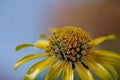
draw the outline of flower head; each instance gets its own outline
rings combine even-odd
[[[113,40],[116,38],[115,35],[110,35],[97,38],[93,40],[91,38],[88,33],[81,29],[73,26],[66,26],[59,29],[56,29],[52,30],[52,35],[46,40],[40,40],[36,43],[35,44],[31,44],[27,43],[19,45],[16,47],[16,51],[18,51],[24,48],[32,46],[36,47],[40,49],[44,49],[45,51],[45,53],[41,54],[33,54],[26,56],[21,59],[15,64],[14,69],[16,69],[24,63],[33,59],[42,57],[47,56],[45,59],[37,63],[31,67],[25,75],[25,76],[24,80],[34,80],[36,76],[42,72],[45,69],[49,67],[51,67],[47,74],[45,78],[45,80],[57,80],[57,79],[61,72],[62,74],[62,80],[74,80],[74,73],[76,70],[78,74],[81,79],[82,80],[94,80],[94,78],[91,72],[91,70],[94,71],[97,76],[104,80],[116,80],[118,79],[118,75],[116,69],[115,71],[115,67],[120,67],[119,60],[120,62],[120,55],[114,52],[105,50],[98,50],[94,48],[101,43],[106,40]]]
[[[71,27],[64,27],[60,29],[55,31],[49,39],[49,44],[48,48],[52,54],[56,56],[57,59],[62,60],[69,62],[83,61],[82,60],[82,58],[84,58],[92,48],[94,46],[91,44],[89,44],[91,40],[88,34],[89,33],[87,33],[84,31],[82,29],[70,26]]]

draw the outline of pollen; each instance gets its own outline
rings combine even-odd
[[[89,34],[80,28],[79,28],[72,26],[66,26],[59,29],[56,29],[49,38],[50,45],[48,47],[51,53],[53,53],[57,59],[66,61],[70,61],[74,62],[78,61],[82,61],[82,60],[84,57],[85,56],[89,53],[90,49],[94,46],[88,43],[92,42],[91,41],[91,39],[89,35]]]

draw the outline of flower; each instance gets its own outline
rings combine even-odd
[[[93,72],[99,77],[104,80],[116,80],[118,79],[118,75],[116,70],[115,67],[120,67],[120,63],[119,65],[120,59],[120,55],[114,52],[105,50],[99,50],[95,48],[95,47],[101,43],[106,40],[113,40],[117,37],[114,35],[110,35],[97,38],[92,40],[88,33],[81,29],[73,26],[66,26],[59,29],[52,29],[52,34],[48,39],[40,40],[34,44],[24,43],[26,44],[21,44],[16,47],[16,51],[18,51],[24,48],[28,47],[33,46],[40,49],[44,49],[45,51],[45,53],[39,54],[34,54],[28,55],[22,58],[15,64],[14,68],[15,70],[20,66],[25,63],[36,58],[45,57],[45,56],[47,57],[43,60],[37,63],[30,68],[25,75],[24,80],[33,80],[45,69],[49,67],[50,67],[50,69],[46,75],[45,80],[57,80],[58,76],[62,73],[62,80],[74,80],[74,73],[76,70],[78,74],[81,79],[82,80],[94,80],[94,78],[91,72],[91,71]]]

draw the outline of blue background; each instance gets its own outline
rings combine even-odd
[[[103,44],[98,48],[102,48],[116,51],[116,52],[120,53],[120,37],[120,31],[119,33],[120,27],[120,4],[119,0],[113,0],[115,1],[109,0],[98,0],[100,1],[92,0],[64,0],[0,0],[0,80],[23,80],[23,77],[25,73],[31,65],[40,60],[40,58],[25,64],[15,71],[14,72],[13,67],[17,60],[22,57],[31,53],[41,53],[44,51],[31,48],[25,49],[19,52],[15,52],[15,47],[19,44],[27,42],[28,43],[34,43],[39,39],[39,35],[40,33],[44,33],[48,34],[48,29],[52,27],[59,27],[67,25],[72,25],[79,26],[83,28],[90,33],[93,38],[98,36],[107,35],[113,33],[117,35],[118,37],[117,41],[112,41],[114,42],[109,41],[104,44]],[[38,77],[39,79],[44,78],[46,71],[45,71],[40,74],[44,74]]]

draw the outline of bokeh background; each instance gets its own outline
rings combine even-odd
[[[85,30],[89,32],[93,38],[100,36],[111,34],[116,34],[118,38],[114,41],[109,41],[105,42],[98,47],[99,48],[112,50],[116,52],[120,53],[120,4],[120,0],[0,0],[0,80],[23,80],[23,77],[25,73],[31,65],[40,60],[41,59],[37,59],[25,64],[15,71],[14,72],[13,67],[17,60],[22,57],[31,53],[41,53],[44,51],[31,48],[25,49],[19,52],[15,52],[15,47],[19,44],[27,42],[30,43],[34,43],[39,39],[39,35],[40,33],[44,33],[49,34],[48,29],[52,27],[60,27],[68,25],[72,25],[83,28]],[[43,71],[36,79],[36,80],[40,79],[43,80],[44,77],[47,71]],[[118,68],[118,72],[120,72],[119,70]]]

